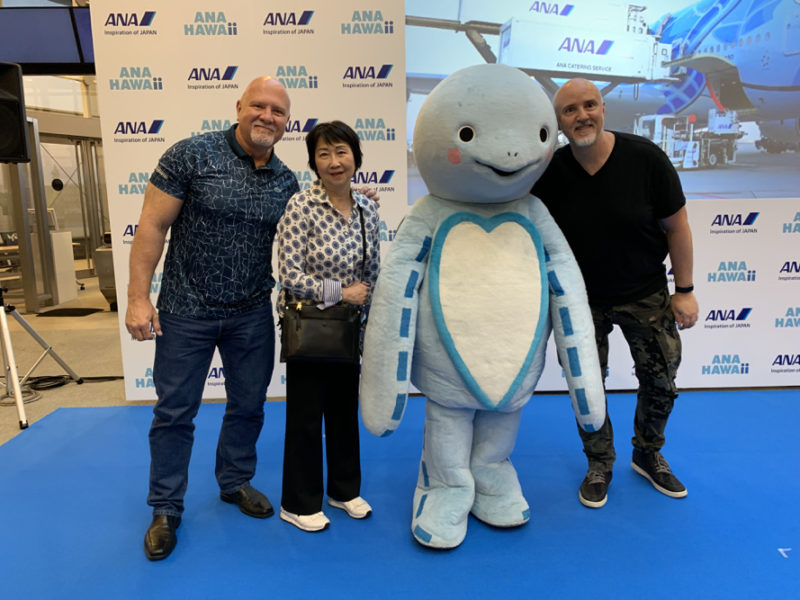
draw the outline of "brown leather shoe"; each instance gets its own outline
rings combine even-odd
[[[257,518],[266,518],[274,515],[274,509],[266,496],[251,486],[247,486],[231,494],[224,493],[220,493],[220,498],[225,502],[238,505],[241,512],[249,516]]]
[[[149,560],[154,561],[165,559],[173,550],[177,542],[176,530],[179,526],[181,521],[181,516],[161,515],[155,515],[146,533],[144,541],[145,554]]]

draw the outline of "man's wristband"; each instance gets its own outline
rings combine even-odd
[[[694,288],[694,287],[695,286],[691,285],[685,287],[681,287],[676,285],[675,288],[675,293],[689,293],[693,292]]]

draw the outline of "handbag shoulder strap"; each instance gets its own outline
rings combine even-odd
[[[363,210],[361,206],[357,204],[358,209],[359,213],[361,232],[362,238],[362,264],[361,281],[363,281],[365,276],[365,270],[367,258],[366,249],[366,245],[365,224],[364,219]]]

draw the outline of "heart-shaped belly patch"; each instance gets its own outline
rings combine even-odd
[[[486,409],[499,409],[514,396],[529,368],[545,327],[549,300],[544,248],[538,231],[530,220],[517,213],[505,213],[487,218],[472,213],[460,212],[448,217],[438,229],[432,247],[429,269],[429,290],[434,319],[441,339],[452,361],[468,388]]]

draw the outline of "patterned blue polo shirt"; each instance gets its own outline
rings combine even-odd
[[[273,237],[289,198],[300,189],[295,176],[274,153],[266,165],[258,167],[235,139],[235,126],[223,132],[211,132],[179,141],[163,154],[149,181],[164,192],[183,201],[179,215],[172,225],[157,308],[161,311],[191,318],[219,319],[242,313],[268,304],[270,291],[274,284],[271,265]]]

